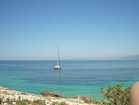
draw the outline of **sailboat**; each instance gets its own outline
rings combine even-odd
[[[53,67],[54,70],[60,70],[61,68],[62,67],[58,64],[55,64]]]
[[[61,70],[60,60],[60,56],[59,49],[57,49],[57,53],[58,59],[57,60],[57,64],[54,64],[53,67],[54,70]]]

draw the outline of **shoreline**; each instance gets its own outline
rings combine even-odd
[[[7,100],[11,101],[12,103],[12,105],[17,105],[16,101],[17,102],[18,101],[22,101],[26,100],[32,102],[37,101],[39,100],[44,102],[45,104],[46,105],[57,105],[57,104],[53,104],[55,103],[59,103],[58,104],[59,105],[61,103],[65,103],[65,105],[79,105],[77,104],[82,105],[96,105],[92,103],[94,102],[87,103],[83,100],[81,96],[77,98],[78,97],[74,98],[76,97],[69,98],[59,97],[46,96],[34,94],[30,93],[17,91],[13,89],[8,89],[10,88],[0,86],[0,99],[1,99],[3,103],[2,105],[5,105],[7,103],[7,105],[9,105],[7,102]]]

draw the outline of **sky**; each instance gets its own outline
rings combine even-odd
[[[28,59],[32,60],[36,59],[40,60],[55,59],[57,58],[57,48],[61,49],[60,50],[60,54],[62,59],[116,59],[122,57],[139,54],[139,0],[0,0],[0,60],[24,60]]]

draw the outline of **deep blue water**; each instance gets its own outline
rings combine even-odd
[[[38,93],[38,94],[44,90],[47,90],[61,93],[66,96],[73,96],[82,95],[89,96],[100,97],[101,88],[108,86],[106,85],[115,84],[121,82],[126,86],[138,80],[139,80],[139,61],[137,60],[105,60],[99,61],[101,60],[95,61],[82,61],[77,60],[73,61],[69,60],[62,61],[62,69],[60,79],[59,78],[59,72],[52,69],[53,65],[57,62],[56,61],[52,61],[48,60],[50,61],[0,61],[0,85],[16,89],[17,90],[30,92],[34,93]]]

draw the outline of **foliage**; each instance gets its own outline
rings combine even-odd
[[[53,102],[52,105],[69,105],[67,103],[63,102],[57,103],[59,102]]]
[[[58,102],[53,102],[52,105],[58,105]]]
[[[57,105],[69,105],[67,103],[63,102],[62,102]]]
[[[21,101],[16,101],[16,105],[45,105],[45,101],[39,100],[34,101],[32,102],[27,100],[23,100]]]
[[[21,100],[17,101],[16,100],[16,105],[29,105],[29,101],[28,100],[24,100],[20,101]]]
[[[101,105],[130,105],[130,96],[129,98],[130,91],[130,87],[126,88],[122,87],[122,85],[119,85],[119,84],[115,86],[111,86],[106,88],[102,90],[102,93],[105,98],[104,101],[101,102]]]
[[[45,101],[41,100],[37,100],[32,102],[34,103],[31,105],[45,105]]]
[[[2,99],[1,97],[0,99],[0,105],[1,105],[3,100]]]

